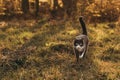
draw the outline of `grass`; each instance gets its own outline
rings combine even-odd
[[[9,24],[3,27],[1,27],[0,32],[0,79],[3,80],[119,80],[120,78],[120,53],[120,42],[119,44],[120,39],[119,30],[120,30],[119,26],[114,27],[112,28],[108,26],[108,23],[99,24],[98,23],[96,27],[92,24],[87,24],[89,39],[90,39],[89,48],[85,59],[81,60],[81,64],[76,64],[72,44],[74,39],[76,35],[78,35],[81,30],[82,29],[78,26],[80,25],[77,20],[77,22],[72,22],[72,20],[68,21],[60,21],[54,20],[48,21],[46,17],[45,19],[44,19],[39,20],[38,22],[33,21],[35,20],[18,21],[18,23],[14,23],[14,21],[9,22]]]

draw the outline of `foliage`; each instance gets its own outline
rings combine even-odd
[[[57,18],[55,17],[61,18],[65,17],[66,18],[75,18],[77,14],[77,16],[85,16],[88,20],[88,22],[105,22],[109,21],[109,22],[113,21],[117,21],[119,17],[120,9],[120,3],[119,5],[120,1],[118,0],[115,1],[115,0],[84,0],[85,1],[81,0],[18,0],[12,1],[14,0],[9,0],[5,1],[1,0],[0,5],[1,10],[0,11],[0,16],[5,15],[6,17],[4,18],[11,16],[10,18],[16,15],[21,15],[22,13],[22,16],[28,18],[32,17],[38,18],[39,16],[42,17],[49,14],[50,18]]]

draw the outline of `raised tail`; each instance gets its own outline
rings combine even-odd
[[[87,35],[87,31],[85,23],[83,20],[83,17],[80,17],[79,20],[82,27],[82,28],[83,33],[81,34]]]

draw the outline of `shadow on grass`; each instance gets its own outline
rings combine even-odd
[[[37,65],[42,66],[45,66],[43,64],[45,63],[43,62],[42,61],[42,65],[39,65],[40,63],[36,61],[37,62],[32,63],[29,61],[28,60],[28,56],[36,56],[36,54],[40,54],[39,58],[42,58],[44,61],[43,57],[47,55],[46,51],[45,51],[38,53],[36,53],[40,51],[38,49],[42,50],[43,47],[45,47],[45,44],[48,39],[49,41],[49,37],[58,33],[62,30],[64,30],[64,27],[59,26],[49,26],[48,28],[47,26],[47,31],[43,32],[44,33],[39,33],[32,37],[33,38],[29,40],[19,48],[15,50],[12,50],[8,48],[5,48],[1,50],[2,53],[0,54],[4,56],[4,58],[0,60],[0,79],[4,79],[5,76],[8,76],[12,78],[13,77],[9,76],[10,72],[12,75],[12,72],[14,72],[21,68],[27,69],[27,67],[37,63]],[[36,29],[36,28],[37,27],[33,28]],[[51,53],[49,52],[48,52],[49,54]],[[57,29],[55,28],[57,27]],[[46,60],[45,61],[46,63]]]
[[[62,52],[60,53],[65,52],[72,54],[74,53],[73,48],[74,47],[66,44],[57,44],[52,46],[49,48],[53,51]]]
[[[119,62],[120,60],[120,53],[119,55],[120,51],[120,50],[117,50],[112,47],[109,48],[103,52],[105,54],[101,56],[101,60],[114,62]]]
[[[81,63],[76,63],[75,60],[75,56],[70,54],[72,51],[73,53],[73,50],[71,46],[64,44],[58,44],[51,46],[49,51],[49,48],[48,51],[45,50],[41,52],[43,54],[39,56],[45,57],[44,58],[43,63],[44,66],[48,66],[42,69],[43,73],[45,68],[45,71],[47,67],[47,72],[51,72],[50,69],[52,67],[56,66],[58,69],[60,66],[60,69],[62,77],[56,78],[58,79],[73,80],[73,79],[80,80],[78,79],[89,80],[101,78],[99,76],[99,72],[96,65],[95,64],[93,60],[94,60],[93,51],[94,53],[94,47],[90,47],[86,55],[85,59],[81,59],[80,62]],[[52,78],[53,80],[55,77],[55,73],[54,75],[53,73],[54,77],[54,78]],[[47,74],[43,74],[44,76]],[[68,54],[65,54],[66,53]],[[45,54],[47,55],[44,55]],[[59,70],[58,71],[59,73]]]
[[[47,30],[36,34],[29,40],[19,48],[15,50],[5,49],[3,49],[3,52],[7,51],[8,53],[9,54],[4,53],[4,55],[10,57],[1,61],[3,62],[1,63],[0,64],[0,68],[1,70],[0,75],[1,73],[0,78],[3,79],[7,76],[10,78],[17,79],[12,76],[9,76],[10,73],[11,75],[15,72],[17,77],[17,71],[22,68],[25,70],[27,70],[27,74],[31,74],[32,73],[33,75],[35,74],[35,76],[31,77],[30,79],[34,79],[37,77],[42,77],[42,79],[50,79],[52,80],[56,79],[75,80],[83,79],[84,80],[93,80],[99,78],[95,76],[98,75],[98,70],[95,65],[93,60],[94,58],[93,54],[94,50],[94,46],[90,47],[86,55],[85,59],[82,59],[79,64],[76,64],[75,61],[75,56],[70,54],[73,53],[73,49],[71,45],[69,44],[56,44],[49,47],[46,47],[45,44],[48,40],[49,42],[49,38],[64,30],[66,28],[62,25],[58,26],[54,25],[53,26],[47,25],[42,27],[46,27]],[[37,27],[29,29],[30,31],[35,30],[41,30]],[[37,73],[38,74],[33,73],[32,72],[32,69],[34,72],[34,68],[36,70],[37,68]],[[61,74],[63,76],[57,76]],[[23,79],[26,79],[24,76]],[[26,77],[30,77],[30,76],[26,76]],[[49,78],[49,76],[53,76],[51,77]],[[30,69],[31,71],[30,73]]]

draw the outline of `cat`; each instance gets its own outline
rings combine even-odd
[[[88,47],[88,44],[89,40],[88,39],[86,26],[84,20],[83,22],[83,17],[80,17],[79,20],[80,23],[82,28],[83,33],[75,37],[74,44],[73,43],[74,47],[74,51],[76,56],[76,61],[79,62],[79,58],[80,59],[84,58]]]

